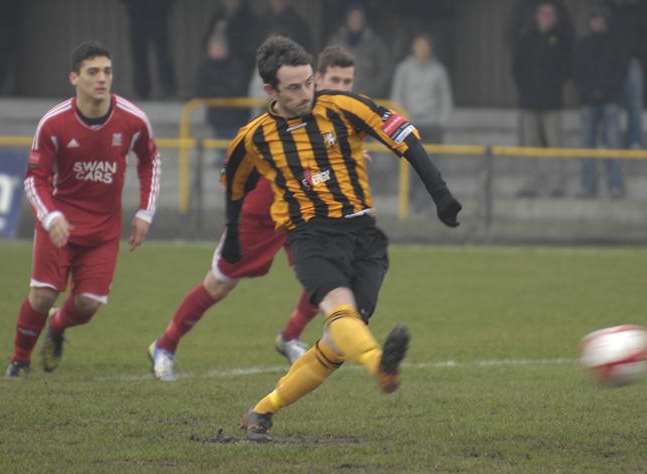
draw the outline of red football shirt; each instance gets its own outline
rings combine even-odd
[[[252,215],[256,217],[267,217],[271,222],[271,214],[270,209],[274,199],[274,195],[271,187],[271,183],[265,177],[260,177],[254,189],[247,194],[244,200],[241,213],[247,215]]]
[[[70,241],[81,245],[92,245],[119,237],[121,230],[121,200],[128,154],[132,150],[138,158],[137,170],[140,184],[140,204],[137,216],[149,222],[153,219],[160,186],[160,160],[150,124],[144,112],[130,102],[113,94],[110,116],[101,125],[91,126],[83,122],[76,109],[76,99],[72,98],[54,107],[42,117],[36,130],[29,159],[29,166],[24,183],[26,195],[40,224],[47,230],[55,216],[62,213],[72,226]]]

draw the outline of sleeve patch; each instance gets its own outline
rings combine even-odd
[[[399,144],[403,142],[414,130],[415,128],[410,122],[400,115],[391,112],[387,112],[382,116],[383,123],[382,128],[383,132],[389,136],[393,141]]]

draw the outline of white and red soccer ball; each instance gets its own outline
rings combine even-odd
[[[647,373],[647,330],[641,326],[627,324],[594,331],[583,338],[580,348],[580,362],[584,368],[592,372],[596,379],[605,385],[618,386],[627,384],[637,381]]]

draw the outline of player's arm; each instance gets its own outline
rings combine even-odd
[[[48,122],[40,122],[36,132],[28,160],[28,167],[24,182],[25,195],[30,203],[36,217],[42,226],[49,234],[51,241],[58,247],[64,246],[67,242],[70,234],[71,226],[61,211],[56,208],[53,198],[53,188],[52,184],[55,166],[58,143],[56,137],[52,134]]]
[[[149,121],[145,119],[141,129],[137,133],[133,146],[133,150],[138,159],[137,172],[140,185],[140,201],[139,208],[131,222],[131,230],[128,241],[131,251],[141,245],[147,234],[154,217],[160,186],[161,164],[160,156],[155,143]]]
[[[225,239],[221,252],[222,257],[227,261],[233,263],[239,260],[241,256],[238,230],[241,210],[246,194],[254,188],[259,178],[259,174],[253,163],[254,148],[243,129],[230,144],[227,151],[227,157],[222,177],[226,187],[226,226]]]
[[[404,117],[393,111],[378,105],[367,97],[352,94],[338,96],[335,101],[354,128],[359,131],[364,131],[380,141],[398,155],[408,160],[421,179],[437,207],[437,214],[440,220],[448,226],[455,227],[459,225],[457,218],[458,213],[462,208],[461,204],[453,197],[439,171],[423,147],[417,129]]]

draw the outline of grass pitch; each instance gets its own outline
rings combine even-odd
[[[243,282],[227,300],[211,310],[181,344],[178,353],[179,381],[167,385],[149,376],[146,346],[162,332],[183,294],[203,277],[210,264],[212,245],[148,243],[132,254],[122,253],[110,301],[89,325],[69,330],[64,359],[55,374],[40,371],[37,346],[30,378],[16,381],[0,380],[0,473],[51,472],[219,472],[398,473],[407,472],[647,472],[647,381],[615,390],[596,387],[576,365],[579,338],[594,329],[622,323],[647,324],[645,289],[647,278],[647,251],[642,249],[578,249],[391,247],[392,264],[371,327],[380,341],[397,321],[407,323],[413,336],[401,390],[390,397],[379,394],[370,376],[348,363],[315,392],[275,416],[274,443],[259,445],[240,440],[239,415],[270,390],[287,365],[273,349],[273,340],[295,303],[300,290],[282,256],[268,277]],[[31,243],[0,243],[0,353],[10,355],[17,310],[28,289]],[[321,332],[320,318],[308,328],[304,339],[312,343]]]

